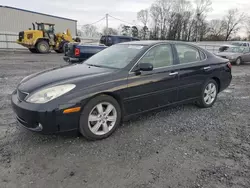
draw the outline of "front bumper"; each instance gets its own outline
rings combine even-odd
[[[38,132],[44,134],[50,134],[68,132],[74,131],[78,131],[79,124],[80,112],[69,114],[63,114],[63,109],[61,109],[60,105],[51,110],[45,109],[39,104],[34,104],[28,103],[24,101],[20,101],[17,96],[16,92],[15,91],[12,95],[11,101],[12,107],[16,115],[17,120],[18,124],[27,129],[31,131]],[[65,107],[70,105],[62,105],[65,106]]]

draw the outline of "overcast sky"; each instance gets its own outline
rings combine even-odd
[[[0,5],[11,6],[44,13],[70,18],[78,20],[78,25],[80,25],[92,23],[104,17],[106,13],[126,21],[132,24],[136,18],[136,13],[142,9],[149,8],[154,1],[155,0],[74,0],[72,1],[66,0],[6,0],[0,0]],[[237,8],[248,13],[250,9],[250,0],[213,0],[213,10],[208,16],[209,19],[220,18],[225,14],[228,9],[233,8]],[[109,25],[112,27],[118,27],[122,22],[109,18]],[[96,24],[97,27],[100,28],[105,26],[105,22],[104,20],[101,22]]]

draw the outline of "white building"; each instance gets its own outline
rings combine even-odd
[[[50,23],[55,24],[55,31],[58,32],[63,32],[67,30],[65,29],[70,29],[71,32],[73,36],[75,36],[77,31],[77,21],[75,20],[60,17],[41,13],[21,9],[12,7],[4,6],[0,5],[0,32],[4,32],[17,33],[17,35],[20,31],[27,30],[32,27],[32,23],[39,22]]]
[[[17,40],[18,34],[21,31],[28,30],[29,28],[33,29],[32,23],[38,22],[50,23],[55,24],[55,31],[56,33],[60,32],[64,32],[68,29],[70,29],[70,32],[74,38],[77,34],[77,21],[75,20],[70,19],[51,15],[40,13],[22,9],[6,6],[4,6],[0,5],[0,49],[3,48],[25,48],[20,45],[18,45],[15,41]]]

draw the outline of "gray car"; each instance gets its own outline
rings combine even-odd
[[[250,62],[250,48],[248,47],[229,47],[228,49],[223,52],[219,52],[215,55],[222,57],[223,58],[230,59],[228,60],[232,63],[236,63],[234,64],[239,65],[245,62]]]

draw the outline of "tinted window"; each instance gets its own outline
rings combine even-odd
[[[199,61],[201,60],[199,51],[195,48],[191,46],[187,45],[175,45],[181,65],[183,63],[189,63]]]
[[[162,67],[169,66],[173,65],[173,59],[172,50],[170,45],[160,45],[153,48],[148,52],[147,53],[140,61],[140,63],[152,63],[154,68],[158,68]]]

